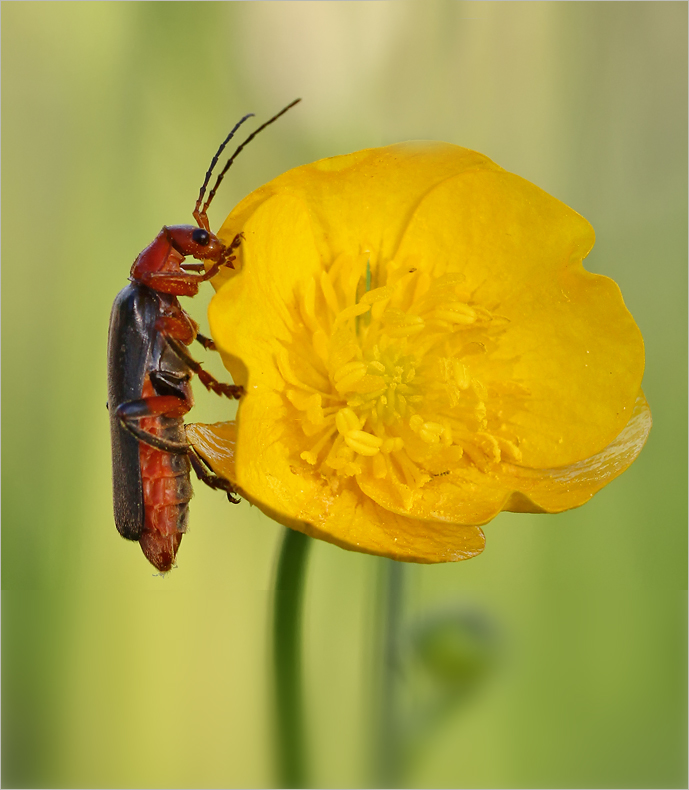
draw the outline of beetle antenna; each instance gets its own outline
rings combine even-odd
[[[302,100],[299,98],[292,102],[271,118],[260,126],[251,134],[247,138],[234,152],[217,178],[216,182],[205,203],[202,210],[201,215],[205,216],[206,212],[214,197],[219,186],[222,181],[225,174],[228,170],[239,154],[250,141],[254,139],[256,135],[279,118],[295,105]]]
[[[226,146],[240,126],[247,120],[255,114],[249,113],[242,118],[234,127],[222,143],[212,160],[206,175],[193,211],[193,216],[199,226],[209,231],[208,221],[206,215],[207,204],[201,212],[199,210],[208,184],[214,168],[218,161],[219,157]]]

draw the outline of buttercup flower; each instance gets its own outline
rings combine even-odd
[[[581,262],[594,244],[594,231],[582,217],[527,181],[505,171],[480,154],[445,143],[414,142],[327,159],[287,172],[244,199],[229,216],[219,234],[226,242],[243,232],[236,271],[217,276],[209,316],[212,335],[234,380],[246,388],[236,422],[189,426],[188,438],[218,473],[233,481],[246,498],[282,524],[347,548],[417,562],[459,561],[480,553],[485,545],[482,526],[502,510],[554,513],[581,505],[628,466],[639,453],[650,428],[650,412],[640,388],[644,365],[643,341],[614,281],[585,271]]]

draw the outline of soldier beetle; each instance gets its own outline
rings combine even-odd
[[[240,126],[254,114],[244,116],[226,137],[211,162],[192,213],[197,225],[165,226],[148,247],[139,254],[130,271],[129,283],[116,297],[111,313],[108,344],[108,403],[111,431],[114,515],[118,531],[126,539],[139,542],[147,559],[162,573],[171,570],[188,521],[188,504],[193,494],[190,478],[191,467],[203,483],[225,492],[231,503],[240,502],[230,481],[215,476],[185,439],[183,416],[194,406],[190,380],[195,373],[208,390],[232,399],[241,398],[243,388],[219,382],[194,359],[186,348],[195,340],[211,351],[215,348],[212,340],[198,333],[198,326],[180,305],[178,296],[195,296],[201,283],[211,279],[223,267],[233,268],[234,254],[241,242],[241,233],[228,245],[210,231],[207,211],[225,174],[246,144],[298,102],[299,98],[254,131],[232,154],[204,203],[205,192],[219,157]],[[199,262],[185,263],[189,256]],[[207,271],[202,260],[211,263]]]

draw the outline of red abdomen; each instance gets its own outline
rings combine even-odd
[[[139,542],[146,557],[160,572],[167,572],[173,566],[176,554],[188,521],[188,503],[193,495],[190,479],[190,464],[187,455],[167,453],[140,442],[139,453],[144,505],[144,531]],[[147,432],[176,443],[186,443],[182,419],[159,416],[140,419],[139,426]],[[148,378],[143,388],[142,397],[150,397],[156,395]]]

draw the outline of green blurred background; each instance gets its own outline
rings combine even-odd
[[[235,508],[199,484],[177,569],[164,579],[153,575],[137,546],[119,539],[111,515],[105,345],[110,308],[134,258],[164,224],[187,223],[209,158],[231,125],[248,110],[265,119],[298,95],[305,101],[253,143],[227,178],[210,214],[214,229],[244,194],[287,169],[319,158],[409,139],[434,138],[476,149],[570,205],[591,222],[599,238],[586,267],[615,278],[647,341],[646,391],[656,421],[648,443],[635,465],[584,508],[557,516],[502,515],[486,528],[487,551],[469,563],[405,568],[405,616],[423,618],[437,607],[469,606],[499,634],[500,656],[479,694],[445,718],[403,781],[421,787],[686,787],[686,466],[687,4],[678,2],[398,2],[6,2],[2,4],[3,700],[3,787],[261,787],[273,784],[267,650],[271,579],[281,528],[244,503]],[[370,786],[377,622],[376,596],[383,560],[317,543],[310,559],[305,620],[305,669],[314,784],[325,787]],[[198,389],[194,420],[228,419],[227,406]],[[185,306],[203,325],[211,288]]]

